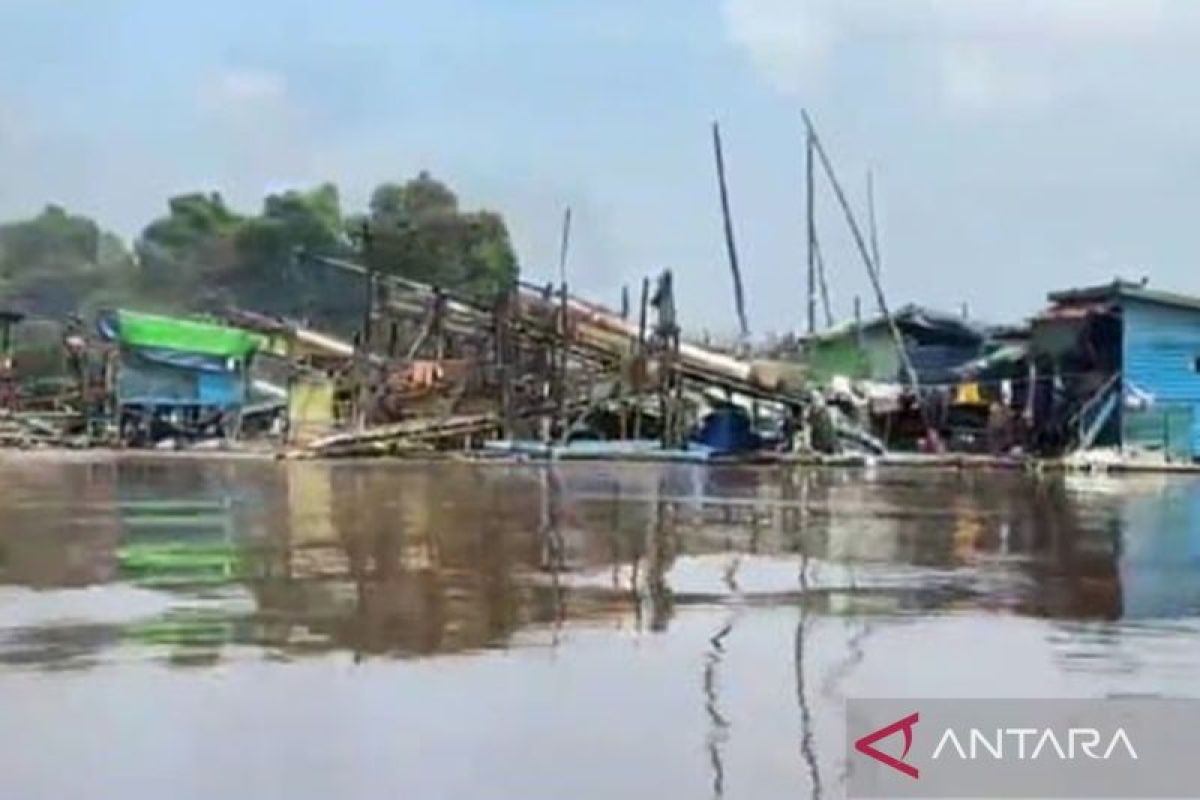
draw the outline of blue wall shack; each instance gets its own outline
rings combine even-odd
[[[1042,361],[1043,375],[1047,366],[1070,384],[1065,391],[1075,405],[1068,408],[1089,434],[1080,436],[1079,447],[1116,446],[1131,450],[1158,453],[1174,461],[1200,460],[1200,298],[1146,288],[1145,283],[1120,282],[1051,293],[1052,308],[1034,321],[1033,344]]]
[[[1175,458],[1191,459],[1200,454],[1200,300],[1192,307],[1170,304],[1123,294],[1121,301],[1123,323],[1122,352],[1124,393],[1126,397],[1147,395],[1153,400],[1144,407],[1132,407],[1127,402],[1122,416],[1122,441],[1127,446],[1139,446],[1162,450]]]

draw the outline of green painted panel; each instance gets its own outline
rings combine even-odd
[[[1190,461],[1194,455],[1192,446],[1193,406],[1182,404],[1161,404],[1149,409],[1137,411],[1125,410],[1123,414],[1123,441],[1126,446],[1164,452],[1175,460]]]
[[[847,337],[813,343],[804,354],[804,361],[813,379],[819,382],[828,382],[832,377],[840,375],[853,379],[861,379],[869,377],[870,365],[867,354],[852,337]]]

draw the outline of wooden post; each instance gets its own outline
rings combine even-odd
[[[548,343],[542,350],[538,366],[541,372],[542,398],[543,407],[554,401],[557,396],[556,392],[559,339],[558,335],[558,317],[555,313],[551,320],[553,327]],[[551,443],[552,415],[543,411],[540,419],[541,437],[545,444]],[[554,291],[553,284],[548,283],[541,291],[545,309],[552,307]]]
[[[372,321],[375,301],[375,275],[372,260],[372,249],[373,239],[369,223],[364,221],[361,228],[361,245],[366,269],[364,277],[364,299],[361,341],[365,352],[370,351]]]
[[[112,427],[117,433],[118,441],[121,446],[125,444],[123,434],[121,400],[118,381],[119,356],[117,351],[111,350],[104,355],[104,381],[105,395]]]
[[[441,362],[447,356],[447,338],[445,322],[446,308],[447,303],[445,295],[440,287],[434,287],[434,295],[431,322],[431,331],[434,341],[434,356],[436,361]]]
[[[366,427],[367,413],[367,403],[370,392],[370,358],[372,326],[375,300],[375,273],[373,268],[372,249],[373,239],[369,223],[364,221],[361,228],[361,247],[365,264],[364,281],[365,285],[362,326],[359,338],[359,349],[356,367],[356,390],[354,394],[354,426],[360,430]]]
[[[672,394],[672,381],[671,376],[674,370],[673,357],[674,352],[669,337],[662,344],[663,348],[659,356],[660,383],[659,388],[660,438],[660,446],[664,449],[671,449],[673,442],[673,419],[671,398]]]
[[[555,422],[558,427],[559,440],[564,443],[567,439],[566,398],[566,370],[569,351],[568,342],[568,287],[566,274],[567,260],[569,252],[572,220],[572,209],[568,205],[564,210],[561,232],[559,262],[560,301],[558,315],[556,356],[551,367],[554,373],[555,413]]]
[[[629,405],[624,392],[624,386],[619,383],[618,390],[618,439],[625,442],[629,437]]]
[[[655,328],[655,336],[659,357],[659,395],[662,430],[660,440],[664,449],[676,446],[679,432],[678,410],[680,387],[677,374],[677,366],[680,342],[673,292],[673,277],[670,270],[665,270],[660,277],[656,303],[658,318]]]
[[[397,357],[399,348],[399,324],[396,320],[392,320],[389,325],[388,353],[389,359],[394,359]]]
[[[1035,416],[1037,383],[1038,382],[1036,361],[1029,355],[1029,362],[1027,372],[1027,381],[1026,404],[1025,412],[1027,429],[1032,436],[1036,422]]]
[[[627,439],[629,431],[628,424],[628,399],[625,392],[628,387],[626,379],[626,373],[633,363],[633,358],[622,359],[621,367],[617,373],[616,379],[615,396],[617,401],[618,417],[618,438],[623,441]],[[628,321],[630,313],[630,296],[628,284],[623,284],[621,292],[621,319]]]
[[[678,366],[680,359],[680,331],[675,327],[670,338],[671,357],[669,375],[670,397],[670,417],[671,423],[670,434],[672,447],[679,447],[683,445],[682,382],[678,372]]]
[[[634,377],[635,415],[633,425],[633,439],[641,439],[642,427],[642,405],[641,401],[645,378],[644,372],[647,368],[646,357],[646,348],[647,322],[649,295],[649,278],[645,277],[642,282],[639,319],[638,338],[635,350],[635,358],[634,362],[635,372]]]
[[[494,358],[496,366],[496,377],[499,384],[500,398],[500,414],[503,437],[511,439],[514,435],[514,423],[510,334],[510,323],[515,286],[506,286],[501,289],[497,296],[493,318],[494,330]]]
[[[647,332],[647,322],[649,298],[649,278],[643,278],[641,295],[639,324],[637,345],[640,356],[645,347]]]
[[[560,441],[566,443],[568,436],[567,403],[567,388],[566,384],[569,349],[568,286],[564,281],[560,288],[559,331],[559,358],[556,367],[557,408],[556,413]]]
[[[564,211],[561,233],[560,246],[559,273],[559,284],[566,284],[566,266],[570,243],[572,216],[572,210],[570,206],[567,206]]]
[[[712,134],[719,189],[719,193],[723,222],[725,241],[733,279],[735,302],[740,329],[740,335],[744,343],[749,339],[749,329],[745,306],[745,301],[732,220],[726,178],[719,124],[715,120],[712,124]]]

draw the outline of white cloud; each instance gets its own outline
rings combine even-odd
[[[795,95],[814,88],[848,49],[883,57],[886,81],[912,80],[917,91],[932,95],[949,110],[975,112],[1040,105],[1086,88],[1096,70],[1088,68],[1115,54],[1189,45],[1189,37],[1200,32],[1200,4],[1187,0],[819,0],[723,0],[728,35],[779,90]]]

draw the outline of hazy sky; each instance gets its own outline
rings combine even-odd
[[[1200,202],[1200,2],[1190,0],[399,0],[163,2],[159,0],[0,0],[0,217],[28,214],[51,200],[85,212],[131,237],[174,192],[219,189],[238,207],[255,209],[266,191],[332,180],[342,188],[346,208],[361,207],[372,184],[429,169],[453,184],[467,206],[489,206],[507,215],[527,275],[551,275],[562,205],[576,208],[572,281],[615,304],[621,283],[663,266],[675,268],[687,327],[726,331],[734,326],[707,125],[722,119],[752,326],[757,333],[800,325],[804,299],[802,106],[812,110],[857,205],[863,206],[865,169],[876,170],[887,288],[894,303],[916,300],[1003,320],[1028,314],[1057,286],[1147,275],[1160,287],[1199,292]],[[863,273],[826,192],[821,225],[829,244],[834,307],[846,316],[855,294],[867,294]]]

